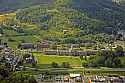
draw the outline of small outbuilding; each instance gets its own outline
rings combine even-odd
[[[23,49],[34,49],[34,44],[30,43],[22,43],[18,45],[18,48]]]

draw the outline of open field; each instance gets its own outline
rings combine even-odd
[[[35,74],[43,73],[47,72],[52,73],[61,73],[63,74],[68,73],[72,73],[76,72],[76,73],[80,72],[78,73],[83,73],[85,75],[96,75],[94,74],[99,75],[123,75],[124,77],[125,73],[125,69],[123,68],[108,68],[104,67],[100,68],[83,68],[81,64],[82,64],[82,63],[79,57],[64,56],[50,55],[52,56],[48,55],[44,55],[40,53],[33,53],[33,55],[37,58],[38,62],[36,67],[34,68],[30,67],[26,67],[26,70],[30,71]],[[55,62],[59,64],[60,65],[64,62],[69,62],[70,66],[72,67],[71,69],[65,68],[52,68],[51,64],[53,63],[51,62]]]
[[[38,53],[34,53],[33,55],[37,58],[38,62],[38,65],[45,65],[46,64],[51,65],[52,63],[53,62],[58,63],[60,65],[64,62],[68,62],[69,63],[71,67],[81,67],[82,66],[81,63],[80,58],[78,57],[64,56],[57,56],[53,55],[49,56]]]

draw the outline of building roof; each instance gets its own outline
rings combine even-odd
[[[21,43],[19,46],[19,48],[27,49],[32,48],[35,46],[31,43]]]
[[[0,49],[2,49],[6,47],[4,45],[0,45]]]
[[[72,74],[71,72],[70,77],[80,77],[80,74]]]

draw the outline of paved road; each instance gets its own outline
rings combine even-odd
[[[83,83],[81,82],[37,82],[40,83]]]
[[[77,83],[75,82],[38,82],[41,83]]]
[[[105,71],[122,71],[125,72],[125,68],[108,68],[108,69],[93,69],[93,68],[86,68],[84,69],[83,67],[75,67],[74,69],[71,69],[71,70],[76,70],[77,68],[78,70],[93,70],[93,71],[98,71],[98,70],[105,70]],[[64,68],[61,69],[61,68],[38,69],[38,68],[25,67],[26,69],[31,69],[31,70],[40,70],[41,71],[43,70],[44,71],[44,70],[54,70],[55,69],[56,71],[62,71],[66,69]],[[69,70],[70,70],[70,69]]]

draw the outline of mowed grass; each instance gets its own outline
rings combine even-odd
[[[0,39],[2,39],[3,42],[7,42],[9,47],[16,48],[21,42],[22,44],[22,40],[23,41],[27,43],[31,43],[35,44],[39,39],[39,36],[35,35],[28,35],[24,36],[14,36],[16,37],[10,36],[8,37],[2,36]],[[9,37],[10,38],[13,40],[15,41],[8,41]]]
[[[36,57],[38,61],[38,65],[52,64],[52,62],[55,62],[59,64],[60,65],[64,62],[68,62],[69,63],[71,67],[81,67],[82,65],[81,66],[81,61],[79,57],[67,56],[60,56],[56,55],[58,56],[52,55],[44,55],[40,53],[34,53],[33,55]]]

